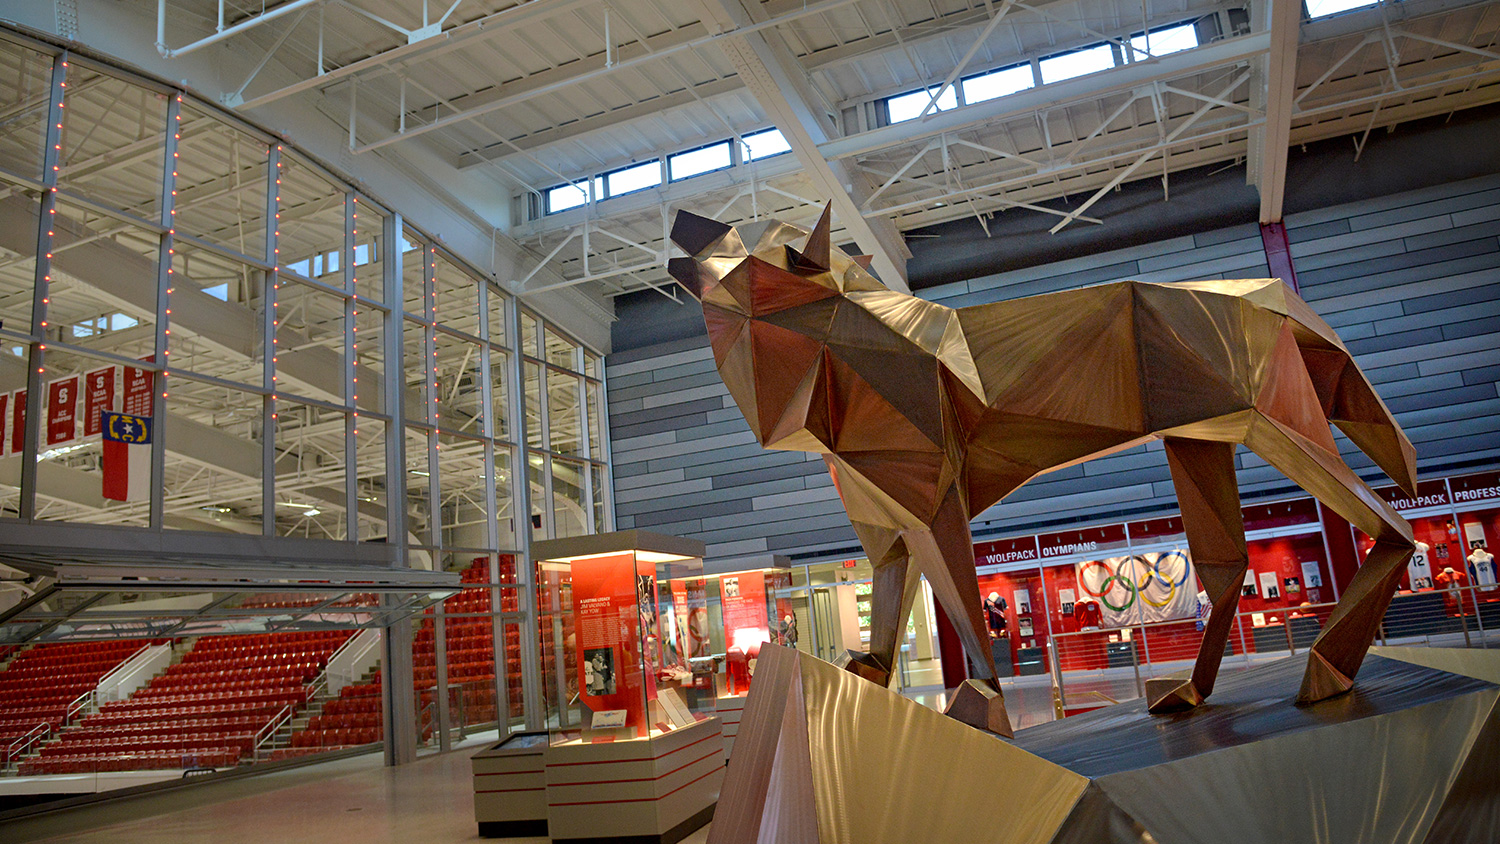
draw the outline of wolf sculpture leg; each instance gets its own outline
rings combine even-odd
[[[1278,470],[1375,540],[1375,545],[1341,597],[1326,626],[1311,647],[1298,702],[1314,703],[1349,690],[1399,582],[1400,572],[1413,553],[1414,543],[1410,525],[1360,480],[1340,458],[1295,431],[1268,418],[1260,417],[1252,425],[1245,444]]]
[[[1235,444],[1171,438],[1165,440],[1166,452],[1196,573],[1213,605],[1191,678],[1152,678],[1146,682],[1147,709],[1156,714],[1195,707],[1213,691],[1249,562],[1233,460]]]
[[[904,531],[904,538],[913,560],[928,582],[936,598],[954,625],[969,661],[970,679],[961,684],[948,706],[947,714],[973,726],[1009,737],[1013,732],[998,685],[976,577],[967,503],[956,486],[951,487],[939,505],[929,529]]]
[[[843,656],[843,667],[882,686],[888,686],[916,591],[919,576],[918,569],[910,564],[910,556],[900,530],[854,521],[853,526],[874,570],[871,600],[871,628],[870,651],[866,653],[850,650]]]

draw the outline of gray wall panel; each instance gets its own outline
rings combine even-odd
[[[1424,476],[1444,473],[1445,467],[1500,462],[1500,175],[1296,214],[1285,221],[1306,300],[1337,329],[1414,441]],[[631,349],[607,359],[619,527],[634,525],[697,537],[708,543],[710,557],[772,551],[810,557],[854,554],[855,538],[819,457],[760,449],[715,373],[705,336]],[[1128,278],[1155,280],[1264,276],[1267,272],[1256,225],[1239,225],[924,289],[923,296],[956,307]],[[1104,518],[1135,518],[1176,509],[1161,445],[1155,443],[1039,477],[974,520],[976,536],[997,535]],[[1294,487],[1260,458],[1241,449],[1239,456],[1241,492],[1249,499],[1289,494]],[[1370,461],[1338,434],[1340,448],[1362,477],[1379,478]]]

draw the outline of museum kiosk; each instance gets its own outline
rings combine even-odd
[[[626,531],[537,542],[532,546],[537,568],[538,611],[549,734],[545,765],[549,833],[554,841],[609,839],[674,842],[707,823],[712,816],[724,770],[722,731],[715,710],[714,662],[710,650],[702,542],[639,531]]]

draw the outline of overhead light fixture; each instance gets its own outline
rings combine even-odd
[[[316,508],[311,508],[304,511],[304,515],[309,517],[318,515],[322,512]]]

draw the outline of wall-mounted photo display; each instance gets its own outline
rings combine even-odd
[[[1256,572],[1253,570],[1247,570],[1245,574],[1242,589],[1242,597],[1258,597],[1258,592],[1256,581]]]
[[[1276,572],[1264,571],[1259,573],[1259,583],[1262,595],[1266,600],[1275,600],[1280,598],[1280,587],[1278,582]]]

